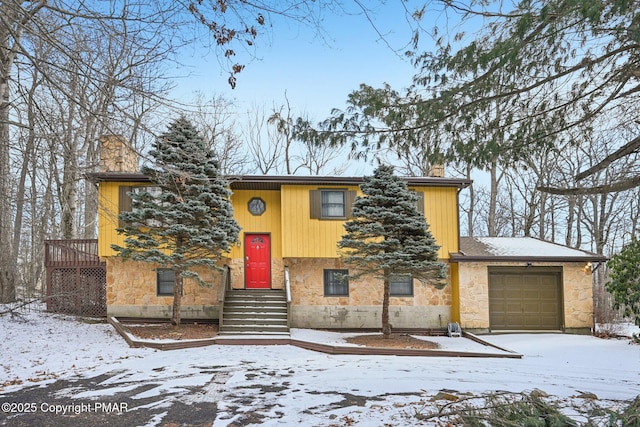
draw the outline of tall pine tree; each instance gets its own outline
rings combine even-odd
[[[407,188],[406,182],[394,175],[394,167],[382,165],[375,170],[373,176],[364,178],[364,182],[360,187],[365,197],[355,198],[352,214],[353,218],[344,224],[346,233],[338,243],[342,260],[356,269],[349,277],[360,277],[364,275],[373,275],[383,280],[382,330],[384,338],[389,338],[391,333],[389,318],[390,290],[390,278],[395,275],[409,275],[413,278],[430,282],[440,289],[444,286],[442,279],[446,277],[446,265],[438,260],[438,246],[429,229],[428,223],[417,207],[418,196]]]
[[[173,269],[175,274],[172,320],[173,325],[180,325],[180,315],[183,278],[193,278],[202,286],[212,285],[203,280],[196,270],[202,266],[219,270],[218,260],[237,241],[240,228],[233,215],[228,184],[220,174],[213,152],[209,150],[193,125],[183,116],[171,123],[167,131],[156,140],[154,147],[149,153],[154,160],[154,165],[142,167],[142,173],[150,179],[152,185],[129,193],[132,200],[132,211],[119,214],[119,219],[128,224],[117,231],[126,236],[124,247],[113,245],[119,256],[136,261],[154,263],[159,267]]]
[[[624,246],[620,252],[616,254],[608,261],[607,265],[609,272],[609,280],[606,284],[607,290],[614,296],[614,308],[623,308],[624,315],[633,319],[636,325],[640,326],[640,230],[638,230],[639,236],[634,235],[631,242]]]

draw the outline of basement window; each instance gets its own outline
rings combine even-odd
[[[324,269],[324,292],[325,296],[349,296],[349,285],[347,277],[349,271],[345,269]]]
[[[174,287],[175,279],[175,271],[171,269],[157,269],[157,296],[172,296]]]
[[[405,274],[400,275],[392,275],[390,278],[390,296],[413,296],[413,279],[411,275]]]

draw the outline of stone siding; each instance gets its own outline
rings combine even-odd
[[[488,266],[514,266],[521,267],[523,263],[509,262],[497,263],[475,262],[459,263],[460,312],[461,326],[465,329],[488,331],[490,327],[489,312]],[[590,272],[585,272],[583,263],[536,263],[536,266],[545,267],[556,267],[561,266],[562,270],[563,320],[565,330],[573,332],[593,328],[593,307],[592,278]]]
[[[485,330],[489,330],[489,303],[488,280],[488,272],[486,263],[465,262],[466,263],[459,263],[459,290],[460,300],[459,304],[460,312],[460,323],[463,329]]]
[[[157,296],[156,266],[148,263],[129,261],[109,256],[106,260],[106,295],[108,315],[127,317],[171,318],[173,296]],[[218,296],[222,273],[203,270],[199,272],[205,281],[215,284],[210,287],[201,287],[194,279],[184,279],[181,315],[183,319],[203,319],[218,318],[219,306]]]
[[[568,263],[563,265],[564,295],[564,323],[565,329],[592,329],[594,325],[593,310],[593,288],[592,275],[590,269],[586,272],[584,268],[584,263]]]
[[[349,281],[349,296],[341,297],[328,297],[324,295],[324,269],[349,269],[337,259],[289,258],[284,261],[289,268],[292,294],[292,302],[291,319],[293,327],[310,328],[380,328],[383,293],[382,281],[371,276]],[[451,318],[451,307],[452,301],[450,284],[440,290],[429,284],[414,280],[414,295],[410,297],[390,297],[390,323],[397,328],[436,328],[445,327]]]
[[[135,151],[127,141],[122,136],[116,135],[104,135],[99,138],[100,150],[100,157],[99,170],[101,173],[108,172],[128,172],[135,173],[139,172],[138,162],[139,162],[138,156]]]

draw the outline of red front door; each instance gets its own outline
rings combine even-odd
[[[266,234],[245,234],[245,277],[247,289],[264,288],[271,288],[271,283],[270,266],[271,262],[270,255],[270,235]]]

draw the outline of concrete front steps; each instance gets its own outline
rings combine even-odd
[[[219,335],[228,336],[246,336],[251,335],[270,336],[288,336],[289,332],[286,293],[282,290],[254,290],[230,290],[226,291],[221,325],[219,331]]]

